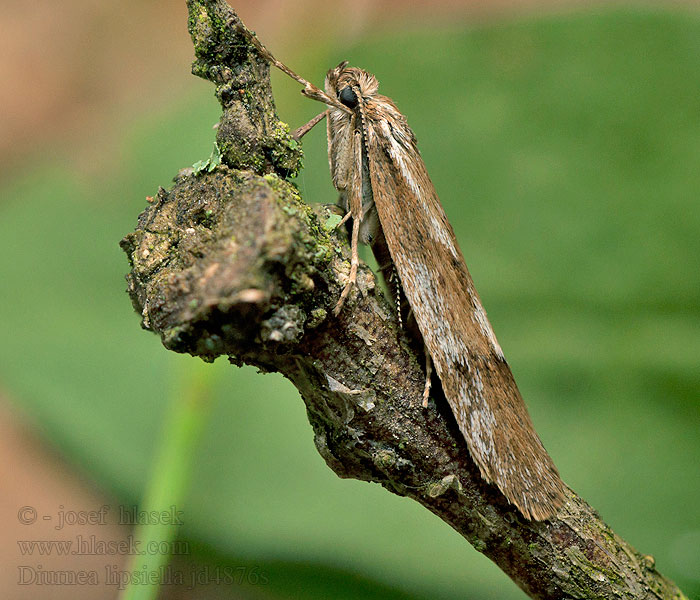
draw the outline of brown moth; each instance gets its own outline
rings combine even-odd
[[[329,106],[324,112],[295,133],[298,138],[327,116],[328,155],[332,179],[347,213],[343,221],[352,218],[352,257],[350,275],[334,312],[338,314],[355,281],[358,263],[358,243],[371,244],[380,265],[394,269],[426,349],[427,374],[425,400],[427,405],[431,359],[439,378],[445,395],[475,463],[486,481],[495,484],[527,519],[542,520],[552,517],[565,500],[565,485],[535,431],[525,405],[475,289],[460,248],[418,150],[414,134],[392,100],[378,93],[378,80],[368,72],[342,63],[327,72],[324,92],[275,59],[250,32],[246,34],[266,59],[305,86],[302,93]]]

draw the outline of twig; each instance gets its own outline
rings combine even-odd
[[[227,354],[234,364],[249,364],[286,375],[299,390],[306,405],[319,453],[339,476],[377,482],[393,493],[413,498],[449,524],[498,565],[531,597],[547,599],[577,598],[632,599],[685,598],[677,587],[655,570],[653,557],[642,555],[611,531],[594,510],[573,492],[556,519],[542,523],[527,521],[480,477],[444,401],[423,409],[424,375],[409,342],[394,321],[394,311],[376,287],[374,276],[366,266],[359,268],[357,294],[351,295],[338,318],[331,314],[349,266],[347,239],[324,224],[337,221],[326,208],[310,209],[284,177],[299,168],[300,153],[287,128],[276,119],[269,83],[268,67],[240,33],[238,16],[222,1],[188,1],[190,29],[198,56],[192,71],[214,82],[224,110],[217,137],[224,164],[197,173],[185,169],[169,192],[162,189],[140,217],[137,230],[121,241],[133,267],[127,278],[133,304],[143,318],[143,326],[159,334],[167,348],[211,359]]]

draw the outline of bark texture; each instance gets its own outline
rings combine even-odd
[[[349,251],[344,233],[331,227],[337,220],[330,209],[306,205],[286,177],[300,168],[301,152],[275,114],[267,65],[240,33],[240,20],[223,0],[189,1],[189,28],[195,47],[194,74],[213,81],[223,112],[217,138],[221,156],[178,175],[171,190],[160,189],[138,221],[137,229],[121,241],[132,268],[127,278],[130,296],[145,328],[159,334],[166,348],[211,360],[224,354],[235,364],[247,364],[286,375],[301,392],[314,431],[316,447],[331,469],[342,477],[377,482],[393,493],[413,498],[455,528],[475,548],[489,557],[532,598],[684,599],[678,587],[655,570],[654,558],[642,555],[613,532],[587,503],[571,491],[556,519],[540,523],[528,521],[495,488],[482,481],[444,400],[438,396],[426,411],[421,405],[425,374],[367,266],[360,269],[357,286],[338,318],[331,315],[349,269]]]

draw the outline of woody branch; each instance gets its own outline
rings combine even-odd
[[[238,17],[223,0],[189,1],[189,28],[195,47],[194,73],[213,82],[223,110],[217,137],[222,163],[182,171],[169,191],[161,189],[139,219],[137,229],[121,241],[132,265],[128,278],[130,295],[144,327],[160,335],[166,348],[211,360],[225,354],[235,365],[248,364],[284,374],[298,388],[304,401],[318,451],[338,476],[376,482],[391,492],[412,498],[444,520],[503,570],[532,598],[685,598],[675,585],[656,571],[653,558],[641,555],[611,530],[588,504],[572,492],[556,519],[544,522],[528,522],[495,488],[482,481],[447,407],[439,402],[436,410],[422,408],[424,373],[366,265],[360,267],[357,289],[337,318],[332,313],[349,271],[349,249],[344,235],[330,225],[338,221],[326,207],[310,208],[284,178],[300,169],[301,152],[275,114],[267,64],[240,34]]]

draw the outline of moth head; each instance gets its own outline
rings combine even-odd
[[[325,81],[325,91],[330,97],[338,99],[343,105],[352,110],[365,103],[376,95],[378,90],[378,82],[373,75],[361,69],[347,66],[347,61],[343,61],[336,67],[328,71]]]

